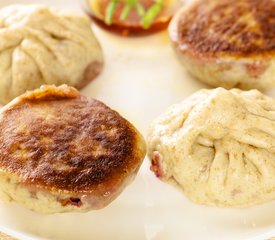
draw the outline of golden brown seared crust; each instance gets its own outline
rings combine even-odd
[[[240,56],[268,54],[274,53],[275,47],[275,0],[199,0],[182,14],[179,19],[178,32],[178,43],[181,49],[208,55],[219,54],[229,54]]]
[[[134,127],[117,113],[99,101],[82,96],[75,89],[63,85],[62,87],[47,86],[35,91],[27,93],[12,103],[1,112],[0,119],[0,168],[4,169],[21,177],[26,185],[34,186],[39,188],[70,192],[93,192],[97,193],[115,187],[132,174],[137,171],[143,159],[145,152],[145,146],[142,138]]]

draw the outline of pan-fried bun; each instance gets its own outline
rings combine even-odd
[[[230,88],[236,87],[246,89],[251,89],[256,88],[264,90],[275,86],[275,11],[275,0],[269,0],[197,0],[181,9],[173,19],[169,28],[171,40],[180,60],[189,72],[196,78],[213,86],[219,87]]]
[[[63,85],[59,87],[51,86],[45,86],[22,95],[0,110],[0,195],[7,200],[16,202],[28,208],[38,212],[47,213],[74,211],[85,211],[104,207],[117,197],[121,192],[134,178],[141,164],[145,154],[145,144],[142,136],[129,122],[101,102],[81,95],[76,89]]]

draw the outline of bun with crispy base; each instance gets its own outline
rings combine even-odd
[[[101,102],[81,95],[76,89],[63,85],[59,87],[51,86],[44,86],[39,89],[29,92],[17,98],[0,110],[0,197],[5,200],[16,202],[32,210],[43,213],[50,213],[74,211],[86,211],[104,207],[114,200],[135,177],[145,155],[145,144],[142,136],[129,122]]]
[[[197,0],[181,9],[176,15],[172,21],[169,28],[170,36],[174,47],[182,63],[193,76],[202,81],[216,87],[223,87],[229,89],[235,87],[246,89],[251,89],[256,88],[262,90],[268,89],[275,86],[275,11],[275,0],[270,0]]]

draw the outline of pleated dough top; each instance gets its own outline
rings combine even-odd
[[[79,88],[83,87],[99,74],[101,70],[103,62],[103,58],[101,49],[92,31],[89,19],[85,16],[79,15],[75,15],[70,12],[58,12],[41,5],[11,5],[0,10],[0,74],[1,78],[0,83],[0,103],[6,103],[27,90],[34,89],[44,84],[53,84],[57,85],[66,84]]]
[[[151,168],[159,178],[165,181],[176,183],[192,200],[203,204],[227,207],[248,206],[265,202],[275,199],[275,101],[256,90],[246,91],[235,89],[229,91],[221,88],[211,90],[201,90],[196,93],[181,103],[173,106],[153,123],[149,132],[149,156],[152,160]]]

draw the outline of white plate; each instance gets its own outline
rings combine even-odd
[[[147,239],[166,240],[188,239],[221,240],[267,239],[268,237],[275,236],[275,202],[247,209],[221,209],[202,206],[192,203],[180,192],[172,187],[161,182],[150,172],[148,159],[146,159],[135,181],[111,205],[104,209],[83,214],[58,214],[46,216],[37,214],[13,204],[0,204],[0,231],[4,231],[24,240],[33,239],[80,240],[100,239],[139,240]],[[93,27],[101,43],[105,54],[105,68],[101,76],[86,88],[83,93],[101,100],[118,111],[138,127],[145,136],[149,124],[155,117],[166,110],[169,105],[179,102],[197,90],[206,86],[190,78],[178,62],[169,44],[168,36],[166,32],[143,38],[123,38],[107,33],[100,29]],[[40,1],[52,6],[75,9],[79,8],[78,0],[50,1]],[[1,0],[0,5],[15,3],[22,3],[39,2],[34,0],[22,1]]]

